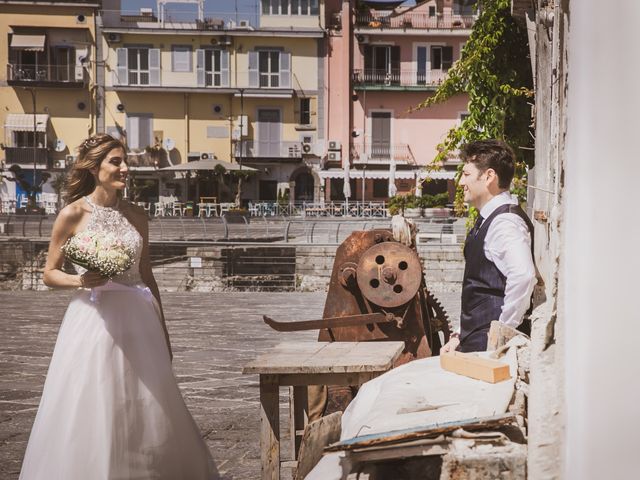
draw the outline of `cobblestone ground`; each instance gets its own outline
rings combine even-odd
[[[281,341],[315,341],[316,331],[280,334],[266,327],[261,320],[261,314],[267,313],[276,318],[301,320],[320,318],[325,300],[325,293],[164,293],[163,301],[174,350],[174,369],[183,395],[225,479],[255,479],[260,477],[259,423],[259,392],[257,375],[243,376],[240,369],[258,354]],[[17,480],[29,434],[35,415],[60,322],[72,292],[0,292],[0,480]],[[454,319],[459,309],[459,293],[436,294]],[[288,421],[282,407],[281,427],[287,429]],[[284,407],[287,401],[287,391],[281,388],[281,402]],[[283,440],[283,452],[288,452],[286,436]]]

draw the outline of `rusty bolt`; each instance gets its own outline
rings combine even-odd
[[[397,272],[395,268],[391,267],[385,267],[382,271],[382,275],[385,282],[390,285],[394,284],[397,278]]]
[[[344,287],[350,287],[355,285],[356,279],[356,268],[352,266],[348,266],[343,268],[341,273],[340,282]]]

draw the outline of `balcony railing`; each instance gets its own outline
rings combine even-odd
[[[76,65],[44,65],[22,64],[7,64],[7,80],[9,84],[52,84],[81,85],[85,84],[87,77],[87,72],[84,67],[80,67],[81,77],[77,79],[76,72],[77,68]]]
[[[245,141],[236,143],[235,154],[235,158],[293,158],[298,159],[302,157],[302,143],[293,141],[270,142],[266,141],[244,140]]]
[[[434,87],[440,85],[445,79],[447,75],[447,71],[441,70],[414,70],[394,69],[390,70],[380,69],[355,69],[352,76],[354,86],[372,86],[384,88],[385,87],[414,87],[419,88]]]
[[[12,165],[16,164],[22,166],[33,166],[34,162],[34,147],[5,147],[4,153],[7,165]],[[48,148],[35,148],[36,165],[48,166]]]
[[[415,164],[415,158],[408,144],[391,144],[383,142],[373,142],[369,143],[353,144],[350,147],[350,152],[354,163],[370,163],[387,164],[393,159],[398,163]]]
[[[373,13],[359,14],[356,17],[356,28],[387,29],[471,29],[476,20],[477,15],[442,14],[430,15],[427,13],[419,13],[413,12],[393,16],[372,12]]]

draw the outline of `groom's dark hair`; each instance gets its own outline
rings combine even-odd
[[[481,140],[468,143],[461,148],[461,158],[464,163],[473,163],[482,174],[490,168],[496,172],[498,179],[498,186],[502,189],[508,189],[514,176],[515,166],[515,156],[511,147],[503,141],[493,139],[491,140]]]

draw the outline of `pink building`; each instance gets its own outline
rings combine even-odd
[[[326,133],[328,152],[326,168],[318,173],[324,181],[325,199],[342,200],[345,172],[350,177],[351,200],[386,200],[395,190],[399,194],[424,191],[430,193],[453,192],[453,181],[457,160],[448,161],[441,172],[429,173],[423,168],[435,158],[437,144],[443,140],[450,128],[456,125],[466,113],[468,98],[463,94],[440,105],[416,112],[409,111],[432,94],[446,76],[448,70],[459,57],[476,17],[476,10],[464,0],[432,0],[409,6],[401,6],[402,1],[327,0],[325,9],[329,34],[326,54]],[[429,177],[434,181],[424,182]]]

